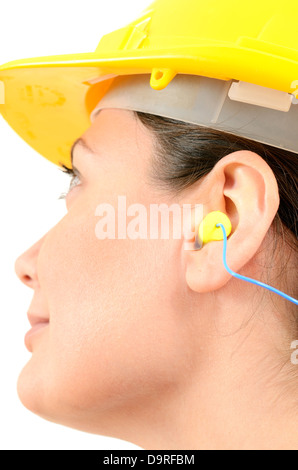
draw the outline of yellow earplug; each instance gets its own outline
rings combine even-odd
[[[232,230],[232,225],[227,215],[219,211],[215,211],[210,213],[206,216],[202,222],[199,227],[198,234],[200,241],[204,244],[208,243],[211,241],[218,241],[223,240],[223,232],[221,227],[216,227],[216,223],[217,224],[221,223],[225,228],[228,237]]]

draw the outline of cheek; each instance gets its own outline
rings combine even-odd
[[[71,408],[92,408],[96,406],[110,407],[123,402],[133,401],[176,383],[181,371],[185,367],[187,352],[185,335],[183,331],[184,320],[172,311],[179,308],[175,295],[179,298],[179,288],[174,276],[170,276],[170,254],[166,246],[167,241],[139,240],[98,240],[95,235],[95,217],[84,217],[70,224],[67,216],[48,234],[39,256],[39,272],[41,288],[47,300],[50,314],[50,326],[48,336],[38,345],[32,364],[38,364],[43,378],[43,390],[47,397],[44,401],[64,410]]]

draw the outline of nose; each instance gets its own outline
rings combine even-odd
[[[37,261],[39,252],[45,237],[43,237],[20,256],[17,259],[15,263],[15,271],[19,279],[27,286],[33,289],[37,286],[38,282],[37,267]]]

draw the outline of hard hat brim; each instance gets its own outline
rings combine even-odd
[[[71,165],[70,156],[70,149],[75,140],[83,134],[91,124],[90,119],[90,114],[93,108],[112,82],[114,78],[109,78],[111,73],[115,76],[119,72],[116,68],[111,72],[106,61],[95,59],[94,54],[81,54],[80,60],[78,55],[70,55],[58,57],[48,57],[17,61],[11,62],[0,67],[0,113],[17,134],[35,150],[48,160],[57,165]]]

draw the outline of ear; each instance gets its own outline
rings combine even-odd
[[[263,242],[277,212],[280,202],[277,181],[269,165],[258,154],[248,151],[239,151],[222,158],[204,180],[201,185],[194,185],[190,198],[196,204],[203,203],[204,209],[204,216],[213,211],[222,211],[229,217],[232,224],[232,231],[227,244],[227,265],[235,272],[239,272],[255,255]],[[222,288],[232,277],[225,268],[223,262],[223,240],[206,243],[199,251],[184,251],[186,281],[189,288],[198,293],[206,293]]]

